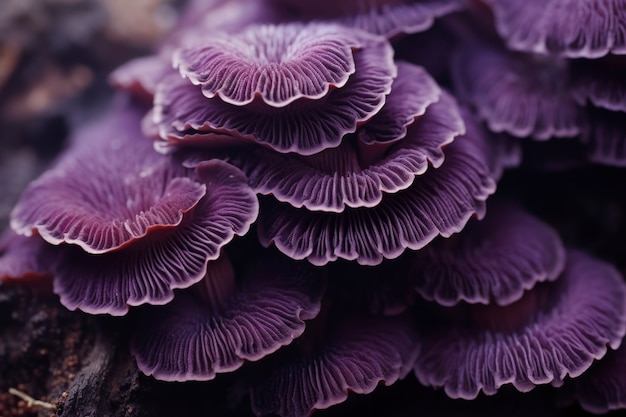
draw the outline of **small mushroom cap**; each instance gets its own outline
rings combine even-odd
[[[608,53],[626,54],[626,11],[621,0],[487,0],[494,12],[497,30],[504,38],[511,49],[543,54],[551,54],[574,58],[597,58]]]
[[[553,137],[573,137],[580,133],[584,119],[582,111],[574,99],[569,89],[567,65],[565,61],[557,58],[516,54],[479,44],[462,47],[453,57],[452,72],[454,84],[461,100],[473,107],[481,119],[485,120],[492,132],[505,132],[517,137],[525,137],[530,136],[538,140],[546,140]]]
[[[617,348],[626,332],[626,285],[618,272],[611,266],[578,251],[570,250],[567,254],[567,263],[562,275],[557,281],[537,285],[520,300],[508,306],[467,306],[462,318],[447,328],[441,328],[424,337],[421,352],[414,369],[419,380],[424,384],[443,388],[451,398],[474,399],[480,391],[491,396],[506,383],[525,393],[539,384],[561,385],[565,376],[578,377],[595,361],[605,356],[608,347]]]
[[[186,214],[183,222],[175,228],[163,229],[143,239],[134,242],[119,250],[103,254],[90,254],[73,247],[63,247],[53,268],[55,277],[54,290],[60,296],[62,304],[71,310],[78,309],[94,314],[122,315],[127,313],[128,307],[146,303],[155,304],[165,304],[173,299],[173,289],[188,287],[201,279],[206,273],[207,263],[219,256],[221,248],[231,241],[235,235],[245,235],[258,214],[258,201],[254,193],[247,184],[245,176],[237,169],[223,161],[211,160],[200,164],[197,169],[197,179],[206,187],[207,193],[193,210]]]
[[[254,386],[251,391],[252,409],[257,416],[275,415],[283,417],[308,417],[317,409],[323,409],[345,401],[349,393],[366,394],[372,392],[379,384],[390,385],[407,374],[416,354],[417,338],[413,323],[406,315],[382,318],[355,314],[353,317],[333,317],[333,329],[324,334],[320,346],[313,352],[304,356],[300,354],[291,361],[283,360],[264,381]]]
[[[351,135],[345,138],[340,146],[306,157],[290,154],[277,154],[265,149],[252,150],[242,149],[233,163],[241,168],[248,177],[252,187],[261,194],[272,195],[279,201],[287,202],[294,207],[306,207],[309,211],[342,212],[347,208],[374,207],[380,203],[384,196],[410,187],[415,179],[426,172],[430,164],[437,169],[444,161],[444,147],[465,132],[465,126],[455,101],[448,93],[442,93],[441,99],[428,107],[425,114],[409,126],[405,138],[388,143],[384,134],[379,143],[364,144],[359,135]],[[379,138],[373,135],[382,123],[368,131],[367,135],[372,140]],[[377,150],[366,149],[382,145],[379,160]],[[373,161],[369,163],[370,155],[374,156]],[[364,129],[368,129],[371,121]]]
[[[231,372],[243,365],[245,361],[256,361],[286,345],[302,334],[305,328],[305,321],[313,318],[319,313],[321,298],[325,288],[325,281],[320,270],[272,255],[250,263],[241,274],[231,294],[223,300],[220,308],[216,308],[197,296],[189,289],[177,294],[172,303],[154,310],[146,310],[133,336],[132,350],[141,371],[158,379],[169,381],[208,380],[215,378],[217,373]],[[218,275],[214,279],[230,279],[217,271]],[[222,261],[216,261],[208,265],[210,275],[214,264]]]
[[[324,149],[338,146],[344,136],[353,132],[382,108],[397,72],[393,59],[393,49],[385,39],[352,29],[325,25],[287,25],[271,27],[277,33],[299,31],[303,53],[293,70],[301,77],[322,66],[324,59],[316,58],[310,63],[318,49],[315,36],[318,32],[326,33],[330,43],[340,45],[345,54],[328,59],[336,73],[318,77],[321,85],[312,85],[309,97],[293,90],[281,99],[268,99],[268,95],[281,94],[278,75],[260,74],[250,75],[250,84],[242,98],[223,100],[224,94],[233,95],[238,91],[217,94],[219,88],[213,86],[214,94],[201,94],[198,87],[179,77],[171,77],[163,81],[157,89],[154,111],[150,120],[161,139],[163,147],[191,142],[196,146],[203,138],[205,146],[210,146],[215,138],[222,139],[227,135],[263,145],[282,153],[293,152],[304,155],[314,154]],[[215,74],[213,85],[232,85],[224,74]],[[223,72],[236,71],[238,64],[226,61]],[[294,80],[289,82],[302,90],[304,81]],[[253,72],[256,67],[249,62],[246,71]],[[272,72],[276,66],[266,65],[266,71]],[[188,60],[196,59],[201,62],[201,58],[189,56]],[[323,50],[330,49],[325,44]]]
[[[412,256],[410,270],[415,280],[415,288],[420,295],[426,299],[449,307],[460,302],[506,305],[518,300],[538,282],[555,280],[561,273],[565,264],[565,250],[559,236],[553,228],[513,204],[496,203],[488,208],[486,217],[480,221],[471,221],[461,233],[450,238],[437,240]]]
[[[483,216],[486,198],[495,191],[495,181],[492,176],[489,143],[483,136],[466,136],[457,137],[445,150],[445,161],[441,167],[429,170],[423,175],[415,179],[410,187],[397,193],[385,195],[377,206],[370,208],[349,208],[340,213],[312,212],[305,209],[297,209],[285,203],[279,203],[270,198],[262,199],[262,206],[257,229],[261,243],[266,246],[273,244],[282,252],[294,259],[307,259],[315,265],[323,265],[339,258],[356,261],[364,265],[377,265],[385,258],[396,258],[406,249],[420,249],[438,235],[448,236],[461,230],[472,215]]]

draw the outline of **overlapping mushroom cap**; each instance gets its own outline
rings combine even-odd
[[[155,153],[150,141],[140,133],[141,110],[131,105],[120,105],[112,110],[105,120],[96,122],[98,140],[76,138],[76,143],[53,168],[45,173],[26,190],[12,213],[12,226],[18,233],[29,236],[34,234],[59,247],[52,269],[55,276],[55,289],[64,305],[71,309],[77,308],[94,313],[124,314],[129,306],[147,302],[161,304],[171,300],[173,288],[188,286],[204,277],[207,262],[218,257],[221,248],[237,234],[245,234],[257,216],[258,204],[256,197],[241,172],[222,161],[209,161],[202,164],[194,171],[184,168],[172,159]],[[89,126],[81,130],[82,134],[90,133]]]
[[[309,155],[339,144],[344,135],[355,131],[359,125],[371,118],[383,105],[396,73],[391,46],[383,39],[358,30],[327,24],[299,24],[253,26],[235,35],[216,32],[205,39],[192,42],[175,53],[174,62],[183,77],[172,76],[162,81],[156,91],[154,108],[147,121],[147,130],[158,134],[161,147],[185,143],[209,145],[216,139],[232,138],[233,142],[241,139],[264,145],[280,152],[295,152]]]
[[[437,167],[443,162],[444,156],[442,148],[464,131],[464,125],[452,97],[442,91],[424,70],[411,64],[400,63],[398,76],[383,108],[355,135],[347,136],[339,147],[326,150],[310,156],[280,154],[263,149],[247,149],[238,153],[235,163],[246,173],[253,188],[259,193],[274,196],[277,200],[287,202],[294,207],[333,212],[341,212],[348,207],[373,207],[380,203],[383,196],[409,187],[417,176],[426,172],[429,163]]]
[[[389,37],[404,33],[415,33],[425,31],[433,25],[435,19],[463,8],[463,1],[459,0],[375,0],[371,1],[345,0],[338,2],[330,0],[315,1],[299,0],[269,0],[291,9],[300,16],[309,19],[329,20],[345,25],[362,29],[372,33]]]
[[[498,160],[502,155],[492,155],[493,148],[489,138],[482,136],[479,131],[474,130],[469,134],[458,137],[444,148],[445,159],[441,167],[427,169],[425,173],[414,178],[409,187],[393,193],[384,194],[379,203],[371,207],[362,204],[358,207],[348,207],[338,213],[331,210],[323,211],[311,211],[267,198],[263,200],[258,226],[260,240],[264,245],[274,244],[287,255],[296,259],[307,259],[314,264],[321,265],[339,258],[356,261],[365,265],[377,265],[385,258],[395,258],[408,248],[420,249],[438,235],[448,236],[461,230],[471,215],[483,215],[485,199],[495,190],[494,160]],[[448,122],[440,125],[435,123],[430,133],[446,134],[452,124]],[[401,149],[404,143],[412,140],[410,127],[408,136],[392,146]],[[418,130],[422,120],[427,124],[426,114],[414,127]],[[405,149],[397,152],[401,159],[407,155]],[[443,110],[434,104],[432,112]],[[423,141],[427,136],[420,136]],[[389,163],[393,166],[393,158]]]
[[[494,12],[498,31],[505,39],[510,49],[546,54],[555,54],[575,58],[583,57],[594,58],[610,53],[619,54],[626,54],[626,11],[623,0],[487,0]]]
[[[581,133],[585,124],[583,112],[570,89],[568,63],[558,58],[518,54],[481,44],[473,44],[462,47],[455,53],[452,66],[452,75],[460,100],[469,104],[494,132],[505,132],[518,137],[530,136],[539,140],[544,140],[554,137],[573,137]]]
[[[488,214],[483,220],[471,222],[461,233],[448,239],[440,239],[418,252],[410,256],[410,274],[414,277],[415,287],[421,296],[428,300],[433,300],[442,305],[451,306],[460,302],[488,304],[495,303],[502,306],[510,304],[520,299],[525,291],[532,289],[539,282],[556,280],[562,271],[565,263],[565,251],[559,235],[549,226],[514,204],[496,203],[489,207]]]
[[[132,350],[142,371],[161,380],[176,381],[213,379],[217,373],[230,372],[242,366],[245,361],[255,361],[290,343],[304,332],[305,326],[304,320],[310,320],[318,314],[325,285],[323,271],[315,270],[309,265],[290,262],[275,255],[263,253],[263,258],[249,263],[243,270],[236,272],[225,254],[209,264],[206,276],[195,286],[178,294],[171,304],[144,312],[143,318],[133,337]]]
[[[594,360],[602,358],[609,348],[617,349],[626,331],[626,286],[620,274],[612,267],[582,252],[569,250],[564,271],[557,281],[538,284],[515,303],[505,306],[463,306],[457,311],[459,315],[449,326],[438,329],[425,338],[414,371],[422,383],[444,388],[447,394],[454,398],[474,399],[481,390],[488,395],[494,394],[502,385],[511,384],[520,391],[528,391],[539,384],[560,385],[566,376],[576,377],[586,371]]]
[[[273,368],[269,375],[251,389],[252,410],[259,416],[276,415],[283,417],[307,417],[317,409],[324,409],[347,400],[348,393],[368,394],[380,384],[389,385],[406,376],[417,352],[417,335],[412,320],[406,315],[382,318],[356,313],[332,314],[332,320],[321,325],[327,329],[307,340],[307,331],[303,336],[304,340],[290,346],[291,352],[285,352],[280,365]]]

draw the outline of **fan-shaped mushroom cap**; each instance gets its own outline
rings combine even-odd
[[[580,133],[584,118],[581,110],[569,90],[567,66],[566,62],[557,58],[516,54],[483,45],[475,44],[461,48],[453,57],[452,72],[454,83],[461,100],[471,105],[493,132],[506,132],[517,137],[531,136],[539,140],[544,140],[554,137],[573,137]]]
[[[626,53],[626,10],[622,0],[487,0],[494,12],[497,30],[505,39],[509,47],[513,49],[544,54],[556,54],[573,58],[596,58],[611,53],[622,54]]]
[[[203,95],[208,98],[219,97],[223,102],[238,106],[249,104],[254,100],[259,100],[272,107],[283,107],[299,99],[318,99],[326,95],[330,90],[344,86],[355,70],[353,52],[362,47],[362,42],[354,31],[344,30],[338,26],[319,24],[304,25],[298,24],[252,26],[237,34],[215,33],[208,39],[198,39],[197,45],[185,46],[176,51],[173,58],[174,66],[179,69],[181,75],[195,85],[200,85]]]
[[[341,212],[348,208],[373,207],[379,204],[385,195],[408,188],[421,175],[427,171],[429,163],[437,169],[444,161],[444,147],[465,131],[464,123],[454,99],[444,92],[439,101],[429,106],[424,115],[408,127],[406,135],[401,140],[388,142],[384,132],[382,120],[375,126],[365,125],[370,144],[363,143],[360,134],[347,136],[339,147],[331,149],[307,157],[290,154],[277,154],[265,149],[243,149],[233,163],[241,168],[248,177],[252,187],[261,194],[270,194],[279,201],[287,202],[294,207],[305,207],[309,210],[329,212]],[[370,149],[379,146],[384,150]],[[375,142],[379,137],[380,132],[380,142]]]
[[[181,50],[178,57],[182,73],[203,86],[204,95],[190,81],[170,76],[157,87],[154,110],[148,122],[160,136],[159,148],[185,143],[211,145],[215,137],[222,139],[226,136],[261,144],[280,152],[293,152],[308,155],[339,145],[344,135],[353,132],[382,108],[397,70],[392,58],[393,50],[386,40],[357,30],[324,24],[290,24],[275,26],[255,26],[239,36],[214,35],[222,40],[214,46],[204,46]],[[259,48],[272,55],[274,62],[256,56]],[[286,40],[274,45],[269,40],[289,34]],[[268,40],[261,40],[266,32],[272,34]]]
[[[346,400],[350,392],[364,394],[372,392],[379,384],[390,385],[406,375],[416,354],[417,338],[412,322],[406,315],[382,318],[356,314],[352,317],[334,317],[332,329],[322,335],[319,347],[307,355],[300,354],[292,360],[283,360],[281,365],[275,368],[269,377],[252,388],[251,393],[253,410],[257,416],[276,415],[283,417],[307,417],[317,409],[323,409],[342,402]]]
[[[471,221],[461,233],[450,238],[437,240],[411,257],[411,270],[418,293],[427,300],[434,301],[442,305],[451,306],[459,302],[506,305],[520,299],[525,291],[530,290],[538,282],[555,280],[562,272],[565,262],[565,251],[558,235],[555,230],[514,204],[497,203],[489,207],[486,217],[480,221]]]
[[[359,28],[369,32],[390,38],[403,33],[415,33],[428,30],[437,18],[462,9],[464,5],[462,0],[375,0],[371,1],[349,0],[344,0],[340,2],[329,0],[314,1],[300,0],[274,0],[274,2],[288,6],[303,17],[311,19],[331,20],[347,26]]]
[[[467,306],[457,321],[446,328],[441,328],[424,337],[422,349],[415,366],[415,373],[422,384],[445,388],[445,393],[454,398],[474,399],[480,391],[492,396],[503,384],[511,384],[520,391],[528,391],[539,384],[560,385],[566,376],[576,377],[583,373],[595,359],[600,359],[607,353],[607,347],[617,348],[626,332],[626,286],[621,276],[613,267],[577,251],[568,251],[566,267],[561,277],[555,282],[538,284],[520,300],[508,306]]]
[[[69,243],[76,244],[89,253],[103,253],[120,249],[156,230],[177,227],[182,221],[184,214],[196,206],[207,190],[205,186],[184,176],[187,171],[174,161],[154,152],[150,141],[140,133],[141,109],[123,106],[113,110],[105,117],[106,125],[98,121],[94,123],[94,138],[89,137],[91,130],[86,127],[79,132],[85,139],[75,139],[76,143],[52,169],[46,172],[26,189],[12,212],[11,226],[17,233],[28,236],[38,234],[51,244]]]
[[[384,196],[380,203],[374,207],[349,208],[340,213],[314,212],[295,208],[286,203],[279,203],[270,198],[263,199],[258,228],[261,243],[267,246],[273,243],[284,253],[295,259],[307,259],[314,264],[319,265],[341,258],[367,265],[377,265],[385,258],[396,258],[407,248],[420,249],[438,235],[448,236],[461,230],[472,214],[482,217],[486,198],[495,191],[495,181],[491,174],[493,170],[488,140],[481,136],[459,136],[445,148],[445,162],[438,169],[431,169],[415,180],[409,188]]]
[[[141,371],[160,380],[175,381],[198,380],[211,380],[219,373],[234,371],[246,361],[255,361],[290,343],[304,332],[305,326],[304,320],[312,319],[318,314],[325,283],[321,271],[306,265],[271,256],[253,262],[242,271],[240,277],[235,278],[233,268],[226,265],[223,254],[220,259],[209,264],[207,275],[197,286],[177,294],[173,302],[157,309],[146,311],[133,337],[132,350]],[[233,286],[225,291],[216,288],[224,286]]]
[[[97,255],[86,253],[72,247],[62,247],[53,268],[55,277],[54,289],[60,296],[62,304],[72,310],[77,308],[90,313],[106,313],[114,315],[124,315],[129,307],[145,303],[156,304],[165,304],[173,298],[173,289],[187,287],[200,280],[205,275],[208,261],[216,259],[219,255],[221,248],[231,241],[234,236],[247,233],[258,212],[258,202],[254,193],[247,184],[245,176],[237,169],[222,161],[212,160],[198,165],[197,179],[206,189],[206,193],[192,210],[185,214],[183,221],[175,227],[162,229],[113,252]]]

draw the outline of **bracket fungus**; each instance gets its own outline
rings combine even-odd
[[[119,67],[108,79],[118,94],[101,116],[76,128],[68,146],[44,173],[26,188],[10,214],[10,229],[0,239],[0,282],[28,286],[28,277],[49,277],[63,307],[103,316],[123,328],[138,369],[148,376],[132,382],[170,387],[181,381],[204,381],[184,386],[199,391],[233,383],[223,391],[237,398],[236,415],[301,417],[343,403],[347,410],[363,395],[406,378],[399,389],[410,411],[421,407],[418,396],[434,387],[441,397],[472,400],[505,391],[524,397],[537,386],[570,388],[584,410],[598,413],[626,406],[622,339],[626,332],[626,285],[623,276],[624,201],[618,181],[598,183],[588,162],[607,164],[607,179],[626,164],[624,53],[626,48],[625,0],[383,0],[311,1],[289,0],[190,1],[173,33],[148,55]],[[575,159],[586,181],[568,185],[568,172],[555,180],[570,198],[562,203],[546,197],[543,173],[532,167],[533,147],[571,143],[584,147],[584,160]],[[589,182],[604,198],[589,198],[578,190]],[[601,220],[611,232],[594,230]]]

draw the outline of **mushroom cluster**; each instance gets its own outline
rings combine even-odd
[[[11,213],[11,228],[0,240],[0,282],[15,284],[50,278],[62,305],[71,310],[114,316],[132,330],[129,347],[141,372],[161,381],[221,381],[217,375],[232,372],[246,389],[252,414],[303,417],[346,401],[351,393],[365,394],[404,379],[417,385],[441,389],[452,399],[473,400],[512,388],[524,394],[540,385],[552,387],[593,413],[626,407],[623,339],[626,334],[626,284],[618,269],[530,209],[512,189],[490,199],[505,172],[522,164],[522,139],[577,138],[587,146],[587,160],[625,165],[623,60],[626,26],[623,1],[585,1],[585,7],[568,7],[570,1],[475,0],[406,0],[384,1],[213,0],[191,1],[177,28],[154,55],[133,60],[110,74],[116,95],[105,114],[75,130],[70,145],[47,172],[30,184]],[[566,23],[544,16],[546,9],[567,12]]]
[[[625,134],[622,119],[626,110],[626,87],[623,75],[626,50],[626,14],[622,0],[573,2],[566,0],[534,1],[526,2],[518,0],[489,0],[484,2],[492,15],[494,28],[488,36],[468,37],[455,54],[452,75],[460,99],[473,107],[477,115],[495,132],[503,132],[519,138],[529,137],[541,141],[553,138],[577,138],[583,145],[586,160],[598,163],[619,166],[626,165]],[[483,23],[487,18],[482,11],[477,19]],[[479,3],[477,9],[487,7]]]

